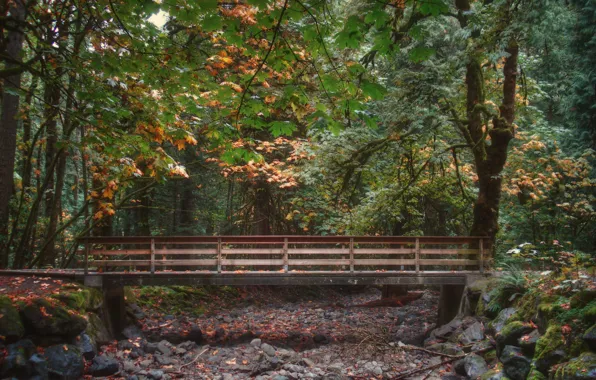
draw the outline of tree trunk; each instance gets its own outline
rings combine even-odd
[[[8,264],[8,250],[7,243],[9,220],[9,204],[13,191],[13,180],[16,150],[17,126],[18,122],[16,118],[19,110],[19,96],[10,92],[21,88],[21,75],[17,74],[6,78],[4,82],[4,88],[2,100],[2,115],[0,129],[0,268],[6,268]],[[24,36],[19,23],[17,28],[8,32],[6,50],[2,53],[14,60],[21,61],[21,55]],[[11,17],[19,21],[24,21],[26,12],[25,3],[21,0],[13,1],[10,10]],[[16,65],[6,62],[6,69]]]

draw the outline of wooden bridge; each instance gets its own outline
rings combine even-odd
[[[124,286],[175,285],[293,285],[382,285],[406,292],[406,285],[441,285],[441,296],[439,302],[439,324],[446,323],[457,314],[464,287],[478,278],[491,275],[485,272],[491,260],[489,241],[487,237],[430,237],[372,236],[199,236],[193,237],[87,237],[80,240],[84,249],[78,253],[79,259],[77,268],[65,271],[59,270],[0,271],[0,275],[37,275],[68,278],[103,290],[106,314],[111,330],[116,336],[122,330],[125,319]]]
[[[193,237],[91,237],[80,239],[86,248],[82,252],[82,271],[87,285],[101,287],[139,285],[160,285],[177,284],[200,285],[293,285],[408,284],[465,284],[469,274],[482,274],[491,257],[487,238],[479,237],[407,237],[385,236],[197,236]]]

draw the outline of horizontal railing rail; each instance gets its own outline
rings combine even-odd
[[[269,235],[258,236],[118,237],[85,237],[78,240],[86,247],[82,253],[86,275],[92,268],[97,272],[170,271],[174,268],[179,271],[224,272],[242,273],[254,271],[263,272],[314,272],[329,271],[344,272],[397,271],[402,272],[463,271],[483,271],[490,258],[489,240],[485,237],[462,236],[452,237],[416,236],[323,236]]]

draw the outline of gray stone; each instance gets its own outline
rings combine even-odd
[[[135,325],[132,325],[127,327],[122,330],[122,335],[123,335],[128,339],[132,339],[145,337],[143,332],[140,328]]]
[[[523,355],[520,348],[518,347],[507,345],[504,348],[500,356],[500,359],[503,364],[505,374],[512,380],[525,380],[531,368],[531,360]]]
[[[256,348],[258,348],[260,347],[262,342],[261,339],[257,338],[253,339],[250,343],[250,345]]]
[[[512,315],[516,312],[516,308],[506,308],[502,310],[501,310],[495,319],[489,323],[489,327],[491,331],[495,333],[499,333],[502,330],[506,323]]]
[[[164,376],[164,372],[161,370],[151,370],[148,374],[149,378],[153,379],[158,380],[162,379]]]
[[[76,380],[83,376],[84,365],[82,355],[78,348],[73,345],[54,345],[45,349],[44,357],[47,363],[49,373],[64,380]]]
[[[307,366],[311,368],[315,367],[315,362],[308,358],[302,358],[302,363]]]
[[[328,370],[332,372],[339,373],[341,373],[345,367],[343,363],[341,362],[337,362],[328,366],[327,369]]]
[[[428,350],[445,354],[450,355],[459,355],[463,354],[463,350],[458,346],[456,344],[450,343],[438,343],[427,347]]]
[[[96,356],[97,352],[96,348],[92,340],[88,334],[82,333],[79,337],[77,344],[78,347],[82,353],[86,360],[92,360]]]
[[[30,378],[41,379],[47,379],[49,375],[46,360],[40,354],[34,353],[28,360],[28,373]]]
[[[3,378],[15,377],[19,378],[26,377],[27,373],[27,358],[31,356],[35,351],[35,346],[32,341],[25,339],[12,344],[8,345],[6,349],[6,356],[5,356],[0,369],[0,376]]]
[[[596,324],[590,328],[583,334],[582,338],[584,341],[592,351],[596,351]]]
[[[460,341],[464,344],[469,344],[474,342],[481,341],[484,337],[484,328],[480,322],[475,322],[467,328],[463,332],[460,337]]]
[[[119,371],[119,365],[117,361],[104,355],[96,356],[93,360],[89,372],[92,376],[96,377],[100,377],[111,376]]]
[[[125,372],[134,373],[138,372],[140,369],[140,368],[136,366],[134,362],[130,360],[125,360],[123,363],[123,369]]]
[[[164,355],[168,356],[172,355],[172,350],[170,347],[168,342],[164,340],[157,344],[157,350],[160,352]]]
[[[261,348],[267,355],[271,356],[275,356],[275,353],[276,351],[274,347],[266,343],[261,344]]]
[[[454,366],[456,373],[469,377],[471,379],[475,379],[479,376],[488,371],[488,366],[485,360],[481,357],[475,354],[471,354],[460,360],[455,363]]]

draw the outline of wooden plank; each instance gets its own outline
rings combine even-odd
[[[225,248],[221,250],[222,254],[238,254],[236,255],[244,254],[248,255],[257,254],[282,254],[283,252],[283,248],[277,249],[257,249],[237,248]]]
[[[292,248],[288,250],[289,254],[326,254],[349,254],[349,249],[341,248],[303,248],[295,249],[297,248]]]
[[[156,254],[179,255],[183,255],[187,254],[194,255],[205,255],[210,254],[214,255],[218,253],[216,248],[212,249],[165,249],[161,248],[163,249],[158,249],[156,250]]]
[[[350,238],[349,252],[350,256],[350,272],[354,273],[354,239],[352,238]]]
[[[434,255],[474,255],[478,254],[479,250],[477,249],[421,249],[419,254]]]
[[[268,265],[275,266],[281,266],[285,263],[283,259],[221,259],[221,265],[249,266],[270,266]]]
[[[284,266],[284,272],[288,272],[289,265],[288,250],[288,240],[286,237],[284,240],[283,254]]]
[[[154,273],[155,271],[155,242],[152,238],[151,240],[151,259],[150,257],[151,262],[150,269],[151,273]]]
[[[420,245],[419,238],[416,239],[415,250],[415,262],[416,260],[415,269],[416,273],[418,273],[420,270]]]
[[[308,265],[350,265],[350,260],[348,259],[289,259],[289,266]]]
[[[382,255],[396,255],[415,254],[415,248],[387,248],[371,249],[367,249],[358,248],[353,250],[355,254],[362,254],[373,255],[377,254]]]
[[[198,259],[194,260],[157,260],[153,262],[154,267],[161,266],[214,266],[218,263],[216,259]],[[90,266],[99,266],[103,267],[118,266],[129,266],[152,267],[152,264],[150,260],[96,260],[90,262]]]
[[[380,265],[384,266],[389,265],[416,265],[416,259],[355,259],[355,265]]]
[[[424,259],[420,260],[420,265],[460,265],[467,266],[476,265],[480,264],[478,260],[456,259],[439,259],[431,260],[427,259]]]
[[[102,256],[131,255],[148,255],[151,253],[151,249],[149,248],[147,249],[133,249],[111,250],[105,250],[103,249],[99,250],[95,249],[90,251],[91,256]]]

